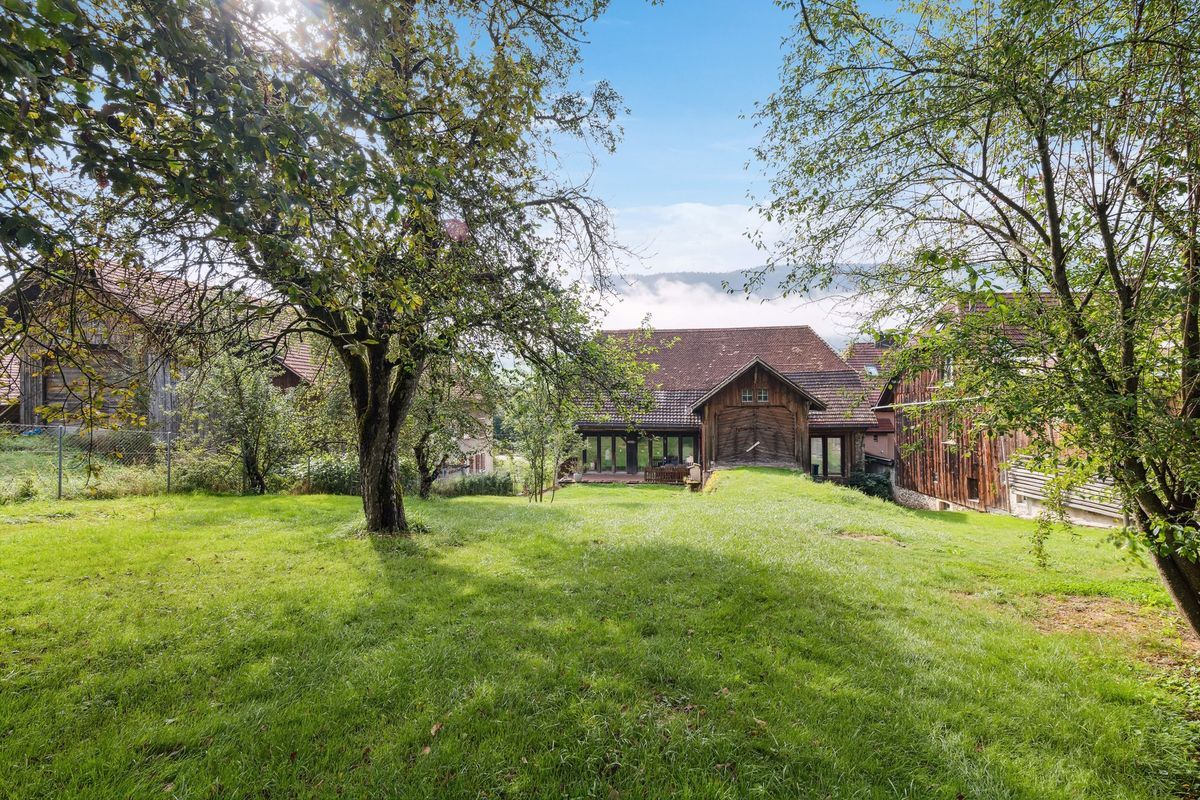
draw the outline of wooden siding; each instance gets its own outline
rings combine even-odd
[[[704,407],[701,438],[705,465],[717,461],[723,463],[807,465],[805,447],[808,436],[808,402],[764,369],[754,365],[707,401]],[[752,389],[752,402],[743,403],[741,397],[742,389]],[[765,388],[768,392],[766,402],[758,402],[758,391]],[[761,442],[755,451],[745,452],[756,440]],[[754,452],[760,448],[766,449],[762,456]]]
[[[925,372],[898,382],[894,392],[896,435],[895,482],[897,486],[962,506],[986,510],[1011,511],[1008,477],[1004,466],[1020,444],[1011,436],[996,437],[973,427],[968,419],[960,430],[951,428],[946,414],[926,409],[911,413],[902,406],[906,404],[929,402],[932,392],[931,388],[941,377],[935,372]]]

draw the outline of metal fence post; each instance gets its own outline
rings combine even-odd
[[[172,440],[171,431],[167,429],[166,436],[166,493],[171,493],[172,475]]]
[[[57,431],[57,499],[61,500],[63,491],[63,448],[64,426],[59,425]]]

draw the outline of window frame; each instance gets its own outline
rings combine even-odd
[[[741,403],[746,404],[754,403],[754,392],[753,388],[745,387],[740,390]]]
[[[809,473],[817,478],[826,479],[831,477],[844,478],[847,474],[847,444],[845,435],[831,435],[820,434],[810,435],[809,452]],[[829,468],[829,444],[830,440],[839,440],[838,450],[839,470],[832,473]],[[812,467],[819,462],[820,472],[813,473]],[[820,445],[819,455],[816,449],[818,441]]]
[[[768,389],[764,387],[760,387],[757,391],[757,399],[758,403],[768,403],[770,398],[770,394]]]

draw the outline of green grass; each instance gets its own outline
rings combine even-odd
[[[713,493],[691,494],[669,487],[572,487],[542,507],[514,499],[475,497],[410,504],[430,532],[406,541],[358,537],[358,500],[333,497],[164,497],[69,503],[34,502],[0,508],[0,797],[441,797],[1120,798],[1170,797],[1194,781],[1196,724],[1186,720],[1185,683],[1158,680],[1127,638],[1038,630],[1039,595],[1111,595],[1165,614],[1168,603],[1149,567],[1125,559],[1095,531],[1056,535],[1049,544],[1051,567],[1039,570],[1028,553],[1030,523],[998,517],[913,512],[783,472],[741,471],[721,475]]]

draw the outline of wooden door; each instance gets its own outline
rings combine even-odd
[[[717,420],[717,461],[723,464],[786,464],[795,462],[795,424],[791,413],[784,407],[748,407],[731,409],[720,414]]]

